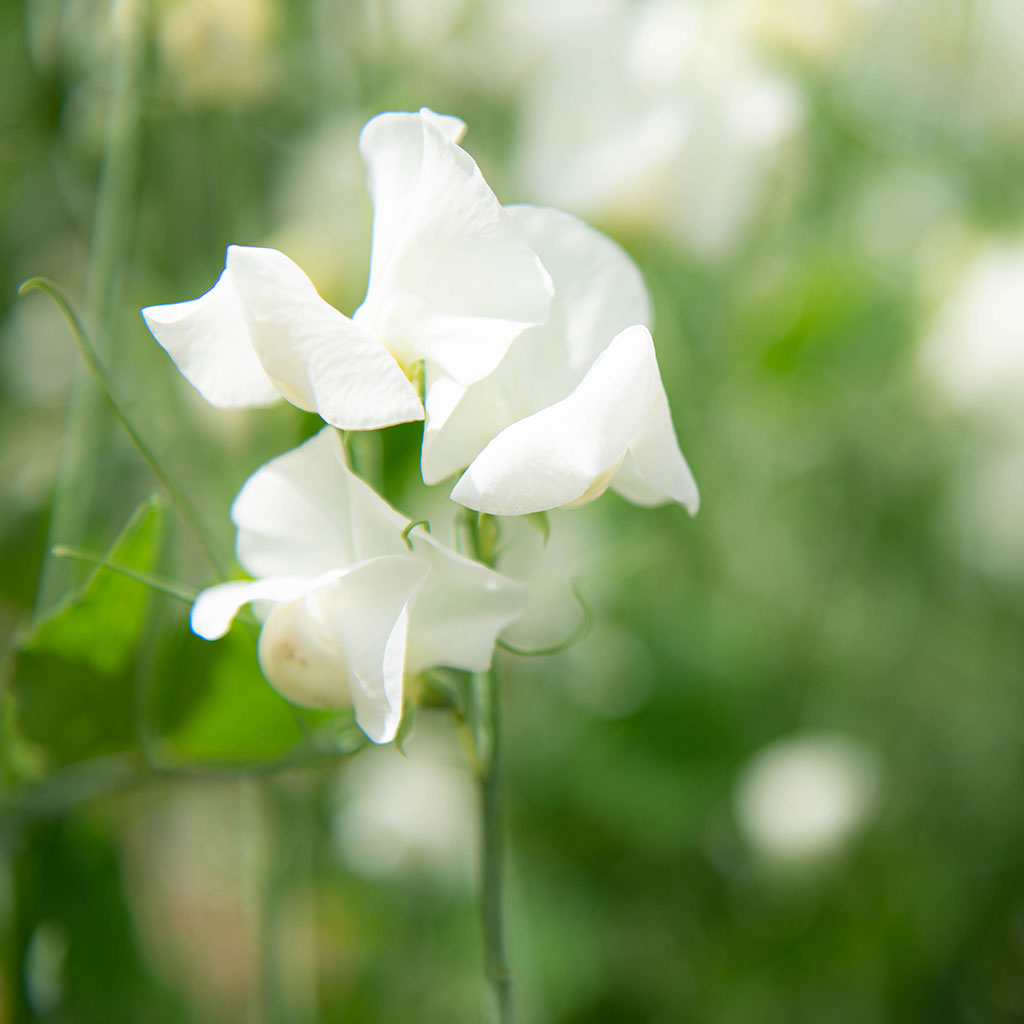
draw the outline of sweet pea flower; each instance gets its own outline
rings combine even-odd
[[[224,635],[241,607],[252,602],[263,621],[257,650],[262,671],[274,688],[294,703],[320,708],[353,706],[358,724],[373,742],[391,741],[400,723],[404,676],[442,665],[477,672],[489,668],[497,635],[525,610],[525,587],[445,547],[399,514],[348,468],[337,433],[327,427],[298,448],[271,461],[250,477],[232,504],[231,515],[238,529],[237,560],[256,579],[221,583],[201,592],[190,614],[193,632],[209,640]]]
[[[422,456],[423,479],[430,484],[468,466],[450,495],[460,504],[495,515],[517,515],[589,502],[609,487],[641,506],[677,500],[695,514],[699,504],[697,486],[677,442],[650,335],[651,305],[641,275],[629,256],[608,238],[569,214],[547,208],[515,206],[506,209],[545,265],[555,285],[555,297],[548,323],[523,331],[493,373],[467,387],[428,367],[427,417]]]
[[[673,240],[707,260],[722,260],[740,246],[768,192],[767,184],[785,164],[785,155],[803,120],[803,100],[794,83],[768,66],[735,29],[734,4],[676,0],[633,0],[606,5],[600,15],[587,18],[585,30],[562,33],[519,93],[522,99],[519,176],[528,193],[544,202],[617,227]]]
[[[350,319],[324,301],[303,271],[279,250],[230,245],[224,271],[213,288],[195,300],[142,309],[148,327],[185,376],[212,405],[227,408],[270,405],[281,397],[343,429],[372,429],[423,418],[423,406],[408,376],[419,361],[435,365],[457,382],[469,384],[492,371],[522,329],[547,319],[552,289],[546,271],[484,179],[473,159],[457,144],[466,127],[462,120],[423,109],[417,113],[387,112],[368,121],[359,138],[374,210],[369,283],[364,301]]]

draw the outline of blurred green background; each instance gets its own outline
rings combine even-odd
[[[232,415],[205,407],[145,330],[137,307],[192,298],[213,285],[229,243],[279,246],[338,308],[351,313],[365,288],[371,210],[355,143],[360,125],[377,111],[428,106],[468,121],[465,143],[502,201],[559,204],[609,232],[638,260],[654,297],[656,346],[679,437],[703,492],[701,513],[636,509],[615,497],[552,515],[545,578],[522,642],[543,643],[573,627],[565,580],[575,574],[596,618],[587,640],[552,659],[502,658],[510,840],[510,948],[522,1021],[742,1023],[1013,1022],[1024,1019],[1024,629],[1024,23],[1016,0],[443,0],[152,0],[27,0],[0,5],[0,627],[5,643],[0,816],[0,1022],[478,1021],[484,1004],[473,883],[475,799],[449,715],[417,709],[405,759],[391,747],[305,760],[305,733],[327,731],[339,752],[361,746],[349,720],[298,716],[261,680],[247,630],[210,645],[188,633],[187,605],[102,571],[55,614],[51,607],[86,567],[43,555],[57,540],[102,553],[118,540],[117,559],[197,588],[215,579],[193,538],[164,502],[145,501],[158,485],[80,372],[68,328],[42,295],[15,298],[19,281],[39,273],[57,280],[85,314],[119,397],[230,557],[229,502],[249,473],[318,429],[292,406]],[[418,427],[356,439],[359,469],[410,517],[445,515],[417,481]],[[508,526],[508,549],[531,544]]]

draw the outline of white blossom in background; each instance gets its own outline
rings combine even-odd
[[[675,499],[695,512],[699,503],[696,485],[678,446],[647,323],[651,322],[650,301],[638,269],[617,245],[573,216],[543,207],[513,206],[506,209],[547,268],[556,292],[548,323],[522,332],[492,374],[467,387],[428,368],[427,415],[422,457],[424,482],[434,483],[469,465],[451,493],[454,500],[471,508],[499,515],[516,515],[588,502],[610,487],[630,500],[647,506]]]
[[[734,811],[741,834],[757,852],[776,862],[801,863],[831,855],[842,849],[875,809],[881,778],[881,766],[877,754],[852,737],[829,733],[805,733],[777,741],[759,752],[744,766],[734,792]]]
[[[472,779],[461,762],[461,753],[449,733],[431,729],[429,720],[420,719],[402,753],[393,746],[364,750],[339,772],[332,834],[336,850],[350,869],[368,877],[381,877],[401,871],[425,870],[441,878],[457,882],[470,878],[476,823],[476,796]]]
[[[971,54],[971,91],[974,102],[972,109],[981,118],[991,118],[994,128],[1020,137],[1022,130],[1018,97],[1024,86],[1024,22],[1019,4],[1014,0],[976,0],[969,9],[970,20],[965,34],[975,42]]]
[[[214,288],[196,300],[143,309],[147,325],[187,379],[214,405],[227,408],[268,405],[282,397],[343,429],[372,429],[423,418],[422,404],[408,376],[421,360],[466,385],[490,373],[523,328],[545,321],[550,307],[552,285],[543,267],[490,189],[473,160],[456,144],[466,127],[462,121],[424,109],[417,113],[386,112],[368,121],[359,139],[375,210],[369,280],[365,300],[349,319],[322,299],[300,267],[274,249],[234,246],[228,248],[226,267]]]
[[[301,446],[271,461],[248,479],[232,506],[232,518],[238,529],[237,554],[240,564],[257,579],[223,583],[202,591],[192,609],[192,629],[207,640],[222,637],[243,605],[253,603],[262,620],[258,651],[261,668],[268,681],[289,700],[312,707],[353,707],[358,724],[374,743],[391,741],[401,720],[404,677],[440,665],[480,672],[490,667],[496,637],[526,608],[525,587],[437,543],[419,526],[406,533],[410,523],[348,469],[337,433],[327,428]]]
[[[706,257],[722,256],[737,243],[761,199],[767,175],[803,118],[801,98],[789,81],[763,67],[735,30],[727,11],[692,0],[647,0],[619,8],[578,35],[570,34],[533,78],[524,109],[520,172],[527,191],[541,201],[610,223],[666,234]]]
[[[985,156],[984,147],[1018,146],[1024,137],[1018,99],[1024,86],[1024,23],[1017,0],[974,0],[970,3],[936,3],[932,0],[888,0],[883,12],[866,23],[857,44],[828,67],[835,97],[858,122],[857,131],[892,133],[884,145],[906,146],[908,133],[917,140],[916,151],[930,134],[932,146],[961,146]]]
[[[566,52],[575,53],[591,44],[595,45],[604,37],[607,23],[622,16],[630,0],[515,0],[479,0],[475,17],[465,28],[458,55],[464,67],[481,89],[495,90],[507,96],[520,96],[537,72],[547,64],[560,61]]]
[[[937,400],[974,429],[963,433],[962,467],[951,476],[944,525],[958,551],[970,562],[993,576],[1015,576],[1024,571],[1024,532],[1021,513],[1024,499],[1024,242],[993,239],[975,248],[956,277],[943,288],[944,296],[921,343],[920,367]]]
[[[978,248],[967,261],[958,277],[945,290],[946,294],[926,334],[922,350],[922,368],[940,396],[954,407],[996,420],[1024,423],[1024,243],[993,241]]]

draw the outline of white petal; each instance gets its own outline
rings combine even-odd
[[[408,556],[374,558],[327,580],[310,592],[310,606],[327,629],[348,670],[348,682],[357,721],[372,742],[383,743],[394,738],[401,716],[406,641],[408,629],[408,607],[430,569],[424,560]]]
[[[366,123],[359,144],[368,169],[368,183],[375,209],[370,279],[365,301],[354,320],[383,341],[405,366],[420,358],[436,362],[463,384],[484,376],[499,362],[513,339],[527,325],[545,321],[553,291],[546,271],[481,175],[474,161],[453,140],[431,111],[416,113],[384,113]]]
[[[421,470],[424,483],[432,485],[466,467],[494,436],[516,419],[510,412],[499,378],[501,368],[467,388],[428,364],[425,379],[425,403],[426,419],[421,452]],[[513,345],[513,351],[520,341],[521,337]]]
[[[501,364],[487,377],[466,387],[427,367],[426,418],[421,460],[424,481],[431,485],[466,467],[497,433],[515,422],[563,399],[575,388],[611,338],[630,325],[652,323],[651,304],[641,274],[629,256],[616,243],[577,218],[557,210],[530,206],[511,206],[506,208],[550,273],[556,291],[549,322],[526,330],[514,340]]]
[[[450,497],[467,507],[498,515],[520,515],[596,498],[606,487],[626,456],[630,443],[641,422],[651,385],[651,360],[646,358],[643,334],[650,345],[650,334],[640,326],[620,333],[595,362],[578,387],[567,398],[511,425],[490,442],[457,483]]]
[[[422,305],[405,321],[415,323],[415,344],[411,358],[431,361],[461,383],[469,384],[484,378],[498,366],[518,336],[540,320],[515,319],[513,312],[509,318],[473,316],[460,313],[434,312]],[[500,291],[499,277],[479,282],[480,289],[488,288],[493,295]],[[527,315],[520,310],[519,317]],[[479,295],[486,302],[487,296]],[[546,312],[540,319],[546,319]]]
[[[497,635],[525,612],[527,595],[525,586],[440,545],[428,536],[418,531],[410,535],[414,540],[414,553],[430,564],[430,573],[411,609],[407,661],[407,671],[415,672],[434,666],[446,666],[471,671],[485,671],[490,665]]]
[[[572,387],[615,335],[631,325],[642,324],[650,328],[654,322],[651,301],[639,269],[629,255],[615,242],[578,218],[559,210],[527,205],[505,207],[544,264],[552,279],[561,316],[561,339],[549,341],[564,356],[566,364],[579,374],[571,383]]]
[[[672,500],[681,503],[693,516],[698,512],[700,501],[698,487],[691,471],[679,447],[663,385],[659,374],[653,382],[645,414],[627,455],[611,484],[611,488],[628,500],[640,505],[653,506]]]
[[[308,277],[286,256],[274,249],[230,246],[226,263],[239,298],[252,346],[277,389],[292,403],[322,416],[327,422],[344,429],[372,429],[423,418],[422,408],[414,388],[386,349],[320,297]]]
[[[350,706],[351,700],[346,663],[323,624],[308,610],[309,598],[304,594],[297,599],[276,604],[264,622],[259,636],[258,655],[261,669],[265,677],[280,694],[294,703],[315,708],[338,708]]]
[[[207,640],[217,639],[225,635],[239,610],[247,603],[265,601],[276,602],[293,600],[309,587],[310,581],[308,577],[291,576],[245,581],[229,581],[206,589],[199,594],[191,610],[190,623],[193,632]]]
[[[255,472],[245,483],[231,507],[232,520],[238,528],[236,549],[240,564],[255,576],[268,576],[301,574],[315,576],[379,554],[399,554],[406,550],[401,534],[408,522],[347,468],[339,436],[330,428],[326,428],[297,448],[276,458]]]
[[[463,120],[453,115],[439,114],[426,107],[420,107],[419,114],[423,119],[443,132],[449,138],[451,142],[456,144],[460,143],[466,132],[467,126]]]
[[[630,500],[649,505],[676,499],[694,513],[699,503],[696,485],[676,440],[649,330],[640,324],[619,332],[568,398],[513,424],[496,437],[474,461],[452,491],[452,498],[468,507],[499,515],[516,515],[594,500],[611,484]]]
[[[212,289],[196,299],[184,302],[146,307],[140,311],[150,331],[174,361],[180,371],[208,402],[220,408],[240,408],[271,405],[280,399],[280,394],[265,372],[251,344],[236,294],[226,269]]]

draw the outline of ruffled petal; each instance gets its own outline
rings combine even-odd
[[[236,549],[240,564],[254,576],[304,574],[316,576],[378,554],[400,554],[406,550],[401,534],[409,522],[347,468],[340,439],[334,430],[326,427],[299,447],[276,458],[257,470],[245,483],[232,505],[231,516],[238,529]]]
[[[611,338],[632,324],[652,324],[651,303],[641,275],[631,258],[615,242],[572,215],[553,209],[523,205],[505,208],[549,271],[556,293],[548,323],[527,329],[514,340],[503,360],[489,376],[467,387],[428,367],[426,382],[426,420],[421,457],[423,480],[430,485],[466,467],[503,428],[565,398],[577,385]]]
[[[199,594],[191,609],[190,624],[193,632],[206,640],[215,640],[226,634],[239,610],[246,604],[254,602],[277,602],[294,600],[310,586],[310,578],[299,576],[282,576],[251,581],[229,581],[206,589]]]
[[[640,426],[630,445],[626,458],[611,483],[611,488],[628,500],[642,506],[655,506],[673,500],[683,505],[691,515],[696,515],[700,504],[699,492],[694,476],[679,447],[666,395],[659,375],[652,383],[651,394]]]
[[[253,576],[307,575],[312,577],[357,561],[346,522],[349,499],[347,471],[342,467],[340,438],[332,428],[326,428],[302,445],[268,462],[249,477],[232,504],[231,517],[238,529],[236,551],[239,562]]]
[[[345,429],[373,429],[424,418],[421,403],[411,383],[385,348],[319,296],[310,280],[293,261],[275,249],[234,246],[228,247],[227,265],[253,347],[270,379],[284,397],[301,408],[319,413],[329,424]]]
[[[556,209],[527,205],[506,206],[507,212],[523,233],[551,276],[560,313],[559,340],[552,338],[540,349],[554,348],[562,357],[565,368],[572,376],[569,387],[573,387],[613,337],[631,325],[654,326],[651,301],[639,269],[631,258],[618,244],[577,217]]]
[[[209,403],[220,408],[238,408],[268,406],[280,400],[279,392],[265,371],[252,346],[230,274],[225,270],[212,289],[196,299],[179,303],[149,306],[140,311],[151,333],[171,357],[182,374]]]
[[[471,671],[484,671],[490,666],[497,635],[526,611],[527,587],[439,544],[426,534],[417,531],[410,536],[414,539],[414,554],[430,565],[430,572],[411,609],[408,647],[406,662],[408,672],[416,672],[434,666],[445,666]]]
[[[406,645],[409,621],[409,606],[429,571],[428,563],[418,558],[386,556],[369,560],[339,574],[331,574],[310,591],[309,604],[325,627],[346,665],[348,682],[357,722],[372,742],[383,743],[394,739],[401,717]]]
[[[594,499],[607,488],[626,456],[631,441],[639,428],[657,368],[649,332],[641,325],[619,333],[598,358],[576,389],[567,398],[511,425],[491,441],[456,484],[450,497],[468,507],[496,515],[521,515]]]
[[[421,472],[425,484],[433,485],[467,466],[494,436],[515,420],[498,379],[501,369],[468,387],[461,384],[429,365],[426,370],[426,418],[421,451]]]
[[[390,351],[406,366],[422,358],[435,362],[459,382],[467,383],[491,372],[523,327],[546,320],[552,293],[551,282],[542,264],[488,186],[473,159],[456,144],[439,115],[427,110],[416,113],[385,112],[366,123],[359,144],[368,170],[368,185],[375,208],[370,278],[366,299],[355,315],[356,322],[387,344]]]

